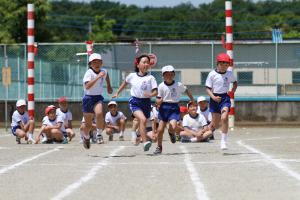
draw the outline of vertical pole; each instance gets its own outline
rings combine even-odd
[[[230,66],[228,70],[233,70],[233,29],[232,24],[233,26],[232,17],[232,1],[230,0],[226,0],[225,3],[225,17],[226,35],[226,51],[229,56],[230,56],[231,60]],[[230,93],[231,97],[231,103],[233,107],[231,109],[230,107],[229,116],[229,127],[232,131],[234,128],[234,123],[235,119],[234,112],[234,94],[231,94],[233,92],[228,92]]]
[[[278,86],[278,43],[276,40],[275,47],[275,61],[276,75],[276,101],[278,101],[278,91],[279,93]]]
[[[27,78],[28,86],[28,113],[30,118],[34,118],[34,27],[35,29],[34,20],[34,4],[27,4],[27,45],[28,53],[27,57],[28,57],[27,63],[28,71],[28,80]]]
[[[7,103],[8,99],[8,85],[5,85],[5,91],[6,95],[5,102],[5,131],[7,132],[8,115],[8,101]],[[4,47],[4,54],[5,64],[5,68],[9,67],[8,66],[7,50],[7,46],[5,44]]]

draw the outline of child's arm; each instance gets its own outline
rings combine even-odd
[[[233,81],[233,86],[231,91],[234,93],[236,92],[237,87],[238,85],[236,80],[234,83]]]
[[[192,102],[194,102],[195,101],[193,96],[190,90],[189,91],[187,88],[185,92]]]
[[[217,96],[214,96],[214,95],[211,88],[207,87],[206,86],[206,91],[211,98],[216,102],[220,102],[221,101],[221,97]]]
[[[123,81],[118,90],[114,96],[111,98],[117,98],[121,92],[122,92],[125,87],[126,87],[127,83],[126,81]]]
[[[106,79],[107,90],[108,94],[112,94],[113,90],[111,86],[109,75],[110,74],[107,74]]]
[[[40,140],[41,135],[42,137],[42,133],[43,133],[46,126],[47,125],[42,125],[38,134],[36,137],[35,142],[36,140],[35,144],[38,144]]]
[[[94,86],[97,81],[101,78],[105,76],[106,72],[105,74],[105,71],[101,71],[97,76],[96,78],[85,83],[85,88],[88,89],[89,89]]]

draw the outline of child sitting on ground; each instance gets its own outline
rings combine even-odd
[[[58,115],[57,117],[56,112],[56,107],[52,105],[49,106],[45,108],[45,115],[47,115],[43,118],[42,125],[42,126],[38,135],[36,139],[36,143],[40,142],[40,137],[43,136],[41,143],[46,143],[59,142],[63,144],[67,144],[68,143],[67,136],[64,125],[63,126],[64,121],[62,116]]]
[[[16,112],[15,110],[12,116],[12,120],[11,127],[12,133],[16,138],[16,140],[17,144],[21,144],[21,138],[25,138],[26,142],[31,144],[35,142],[33,138],[34,126],[34,120],[29,118],[28,114],[26,110],[26,101],[22,99],[21,99],[17,101],[16,106]]]
[[[188,114],[184,116],[182,124],[184,128],[184,131],[181,131],[180,134],[181,138],[181,142],[208,142],[209,138],[212,134],[211,130],[207,127],[207,122],[203,115],[197,113],[197,104],[194,102],[189,102],[187,108],[188,106]]]

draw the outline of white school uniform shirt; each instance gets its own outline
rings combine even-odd
[[[186,127],[194,131],[198,131],[202,129],[203,127],[207,125],[207,122],[205,118],[202,114],[196,114],[198,115],[194,118],[192,117],[188,114],[187,114],[183,117],[182,126],[185,127]]]
[[[211,88],[213,93],[222,94],[227,93],[229,90],[230,83],[233,82],[237,81],[237,80],[232,71],[228,71],[228,70],[223,74],[220,73],[215,70],[212,70],[208,75],[208,76],[206,80],[206,87]]]
[[[117,121],[120,119],[122,119],[126,120],[127,119],[125,115],[120,111],[117,111],[117,115],[115,116],[114,116],[109,112],[106,113],[105,117],[105,121],[108,125],[108,123],[112,125],[117,125]]]
[[[144,93],[151,93],[153,89],[156,89],[157,87],[157,83],[155,77],[147,73],[147,74],[143,76],[139,76],[135,71],[135,73],[131,73],[126,77],[125,81],[131,85],[131,91],[130,89],[131,96],[138,98],[147,98],[149,97],[145,97]]]
[[[56,111],[56,115],[61,115],[63,117],[64,121],[64,126],[67,127],[68,127],[68,122],[71,121],[72,121],[72,114],[69,109],[68,111],[67,109],[67,112],[63,112],[60,108],[57,108]]]
[[[23,124],[25,124],[29,121],[29,117],[27,112],[26,111],[22,114],[20,114],[17,110],[15,111],[14,112],[12,116],[12,120],[11,127],[18,126],[19,124],[19,122],[23,122]]]
[[[186,91],[187,87],[180,82],[174,81],[171,85],[168,85],[164,82],[160,83],[158,87],[158,97],[162,98],[163,102],[172,103],[178,103],[183,92],[184,93]]]
[[[87,95],[102,95],[103,89],[104,81],[107,75],[107,70],[103,68],[100,68],[100,72],[103,71],[105,71],[105,76],[97,80],[97,81],[90,89],[86,89],[85,87],[85,83],[95,79],[98,76],[91,68],[87,70],[84,76],[83,80],[84,94]]]
[[[65,127],[63,123],[64,123],[64,120],[62,116],[58,115],[57,115],[55,119],[53,121],[49,120],[48,116],[45,116],[42,121],[43,126],[44,125],[51,126],[55,126],[59,123],[62,123],[62,125],[60,129],[62,132],[66,132]]]
[[[212,115],[210,111],[209,112],[209,107],[206,107],[208,108],[204,111],[201,111],[199,105],[197,111],[198,114],[202,114],[205,118],[207,122],[211,122],[212,120]]]

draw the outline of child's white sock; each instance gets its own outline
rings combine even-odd
[[[123,136],[124,134],[124,132],[122,130],[119,135],[119,136]]]
[[[28,137],[29,139],[33,139],[33,133],[28,133]]]
[[[132,138],[136,138],[137,136],[136,132],[134,131],[131,132]]]
[[[190,139],[192,143],[193,142],[197,142],[198,141],[196,137],[194,137]]]
[[[227,142],[227,133],[221,133],[221,141]]]

